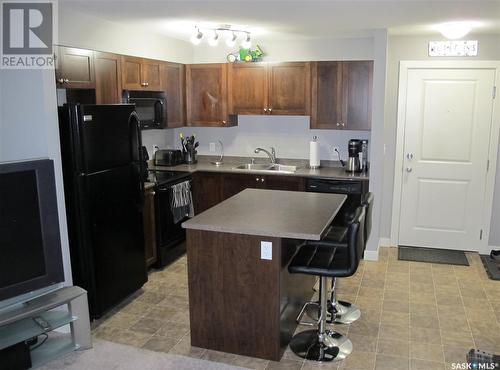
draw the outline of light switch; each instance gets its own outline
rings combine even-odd
[[[268,260],[272,260],[272,242],[265,241],[261,241],[261,259]]]

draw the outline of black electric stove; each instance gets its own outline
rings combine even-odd
[[[191,173],[184,171],[173,171],[153,170],[149,170],[149,174],[148,181],[155,183],[157,186],[170,185],[179,182],[179,180],[187,178],[191,178]]]
[[[154,267],[160,268],[165,266],[181,255],[185,253],[185,230],[180,226],[187,218],[175,224],[171,208],[172,200],[172,185],[187,181],[191,182],[191,172],[175,171],[150,170],[148,180],[156,184],[155,189],[155,217],[157,244],[158,253],[157,254],[157,262]]]

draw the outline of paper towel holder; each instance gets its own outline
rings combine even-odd
[[[317,165],[311,165],[311,159],[310,157],[310,162],[307,168],[314,170],[316,170],[320,168],[321,167],[320,162],[320,160],[319,160]],[[318,142],[318,138],[319,139],[317,136],[313,136],[313,142]],[[310,151],[310,155],[311,157],[311,153]],[[318,154],[319,156],[319,153]]]

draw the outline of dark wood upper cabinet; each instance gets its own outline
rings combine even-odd
[[[288,62],[286,63],[252,63],[230,64],[228,68],[228,79],[229,93],[228,97],[229,113],[234,114],[265,114],[288,115],[308,115],[310,104],[310,62]]]
[[[161,69],[162,62],[156,60],[144,59],[142,61],[143,74],[143,78],[146,84],[146,90],[160,91],[162,90]]]
[[[164,63],[162,66],[163,79],[164,83],[164,90],[166,91],[167,103],[167,127],[171,128],[176,127],[180,127],[185,125],[185,69],[183,64],[175,63]]]
[[[357,61],[329,62],[313,62],[311,68],[312,72],[311,95],[311,129],[334,129],[371,130],[371,113],[373,66],[373,61]]]
[[[95,87],[94,58],[92,50],[88,50],[69,47],[58,46],[56,48],[56,83],[58,87],[65,88],[88,89],[96,88]]]
[[[162,62],[154,60],[128,56],[122,56],[122,85],[124,90],[147,90],[158,91],[162,90],[161,71],[161,66]]]
[[[343,118],[342,122],[345,123],[345,128],[351,130],[371,130],[372,100],[373,68],[373,61],[353,61],[351,62],[343,62],[342,67],[342,81],[344,101],[343,102]]]
[[[100,52],[94,52],[96,99],[97,104],[117,104],[122,102],[121,95],[122,91],[121,84],[121,56],[116,54]]]
[[[268,75],[267,64],[263,63],[233,63],[228,65],[228,105],[230,114],[252,115],[267,114],[268,100]]]
[[[229,117],[227,109],[227,64],[195,64],[186,66],[186,86],[187,126],[211,126],[218,127],[231,126],[235,125],[234,117]]]
[[[144,88],[143,84],[142,73],[142,58],[128,57],[123,56],[122,59],[122,83],[123,89],[130,90],[140,90]]]
[[[288,62],[286,63],[271,63],[268,65],[269,73],[269,102],[268,109],[270,114],[283,115],[308,115],[310,106],[310,62]]]
[[[342,107],[343,103],[342,94],[342,62],[313,62],[311,66],[311,73],[312,77],[311,86],[311,128],[322,129],[328,129],[332,128],[332,121],[335,128],[339,126],[342,119]]]

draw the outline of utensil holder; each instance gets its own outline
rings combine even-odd
[[[186,151],[184,154],[184,159],[186,164],[193,164],[197,163],[197,151],[195,150],[191,151]]]

